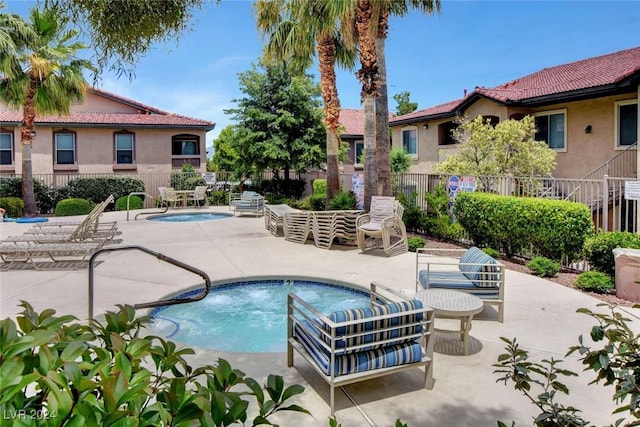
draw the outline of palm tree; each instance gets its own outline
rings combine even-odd
[[[351,70],[355,64],[355,41],[349,38],[355,31],[345,27],[353,22],[347,2],[339,0],[260,0],[256,5],[258,28],[269,38],[265,48],[265,56],[267,60],[287,60],[296,72],[303,73],[312,63],[313,56],[317,53],[319,65],[321,87],[324,104],[324,121],[327,131],[327,204],[340,189],[338,157],[340,143],[339,126],[340,103],[337,90],[335,68],[336,64]]]
[[[65,29],[57,15],[49,10],[32,9],[28,25],[34,34],[32,39],[19,39],[14,31],[11,36],[17,49],[2,59],[0,73],[4,78],[0,83],[0,99],[16,108],[23,108],[23,121],[21,131],[22,155],[22,193],[25,204],[25,216],[34,216],[37,212],[35,201],[31,150],[33,141],[32,135],[35,131],[35,118],[37,114],[61,114],[68,115],[71,103],[83,99],[87,84],[82,74],[84,70],[94,71],[94,67],[89,61],[76,58],[76,53],[87,46],[79,42],[72,42],[78,31]]]
[[[377,168],[375,154],[376,149],[375,142],[375,99],[377,95],[378,70],[375,46],[375,34],[374,29],[378,21],[373,22],[374,9],[372,0],[356,0],[355,11],[355,20],[358,37],[359,53],[361,67],[356,74],[362,84],[361,95],[364,113],[364,151],[365,155],[364,172],[365,179],[364,186],[364,210],[369,210],[371,197],[377,193]]]
[[[376,155],[378,195],[390,196],[392,194],[391,181],[389,128],[389,118],[385,45],[388,32],[389,21],[389,15],[402,16],[408,13],[410,7],[426,14],[431,14],[436,10],[439,14],[441,9],[440,0],[380,0],[373,3],[373,7],[379,9],[374,12],[374,17],[377,13],[377,33],[375,43],[378,71],[378,81],[377,85],[378,94],[375,105],[376,125]]]
[[[432,13],[434,9],[440,10],[440,0],[356,0],[356,18],[360,51],[361,68],[357,75],[362,84],[362,91],[365,119],[365,133],[364,137],[365,153],[365,205],[372,195],[391,195],[390,146],[388,132],[388,103],[385,52],[385,42],[388,30],[388,21],[390,14],[401,16],[407,13],[410,6],[427,13]]]
[[[4,13],[0,13],[0,79],[12,77],[19,72],[18,64],[11,59],[16,58],[19,48],[25,43],[32,40],[35,35],[31,28],[17,15],[13,15]],[[6,7],[4,2],[0,0],[0,11]]]

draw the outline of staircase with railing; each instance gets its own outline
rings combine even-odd
[[[601,165],[587,174],[581,179],[604,179],[604,175],[611,177],[630,177],[637,178],[637,141],[624,150],[609,159]]]

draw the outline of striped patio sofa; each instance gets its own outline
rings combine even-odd
[[[420,301],[411,299],[373,281],[371,285],[371,307],[361,308],[334,312],[326,316],[320,313],[294,293],[288,295],[288,344],[287,355],[289,367],[293,366],[295,349],[329,384],[331,416],[335,411],[335,388],[348,384],[423,366],[424,370],[424,387],[430,390],[433,386],[433,344],[431,340],[433,332],[433,310],[423,306]]]
[[[504,318],[505,266],[475,246],[468,249],[441,249],[419,248],[416,253],[416,292],[420,289],[442,288],[455,290],[472,294],[482,299],[485,304],[496,305],[498,309],[498,321],[502,323]],[[460,254],[457,260],[453,260],[448,256],[452,252]]]

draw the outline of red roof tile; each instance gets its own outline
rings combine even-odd
[[[364,111],[361,109],[341,109],[340,112],[339,123],[345,128],[342,134],[347,135],[364,135]]]
[[[208,131],[216,127],[214,122],[202,120],[170,113],[96,88],[88,89],[99,96],[103,96],[136,108],[142,113],[86,112],[73,112],[68,116],[49,115],[43,116],[36,116],[36,125],[53,124],[79,125],[86,126],[123,126],[146,127],[202,128]],[[13,111],[0,111],[0,123],[21,123],[23,118],[21,112]]]
[[[556,98],[564,96],[569,97],[572,93],[622,84],[629,78],[640,73],[640,47],[630,49],[549,68],[537,72],[498,86],[494,88],[477,87],[474,91],[465,98],[437,106],[403,115],[394,117],[391,124],[400,124],[455,114],[459,108],[464,109],[465,100],[471,102],[473,98],[480,96],[492,99],[501,103],[534,101],[538,98],[553,96]]]

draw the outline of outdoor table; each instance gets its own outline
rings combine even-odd
[[[193,195],[195,190],[176,190],[175,193],[180,197],[182,205],[182,207],[187,207],[187,202],[190,195]]]
[[[417,292],[414,298],[420,301],[425,305],[434,309],[436,317],[454,318],[460,320],[460,330],[435,329],[436,332],[454,334],[458,334],[463,342],[464,350],[464,354],[468,356],[468,345],[469,333],[473,316],[483,310],[483,301],[476,296],[468,293],[447,289],[428,289]]]

